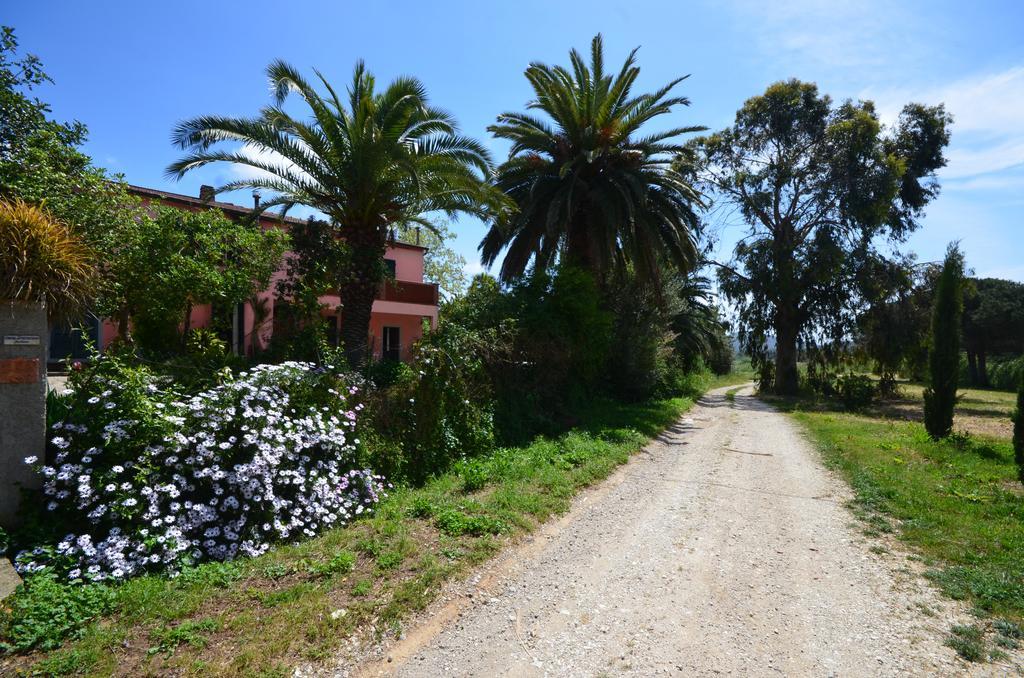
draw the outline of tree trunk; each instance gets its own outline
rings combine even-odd
[[[187,304],[186,307],[183,320],[181,340],[183,345],[187,342],[188,336],[191,329],[191,316],[193,308],[191,304]]]
[[[132,340],[130,333],[130,313],[127,305],[121,308],[118,314],[118,337],[120,341],[126,344],[130,344]]]
[[[776,366],[774,390],[779,395],[797,395],[799,388],[799,378],[797,362],[797,341],[799,330],[797,326],[795,309],[779,308],[776,314]]]
[[[569,264],[590,272],[594,275],[595,279],[600,281],[590,235],[586,227],[586,221],[581,215],[570,222],[566,238],[565,262]]]
[[[382,227],[352,228],[345,232],[345,239],[351,250],[351,267],[346,281],[340,287],[341,301],[343,305],[341,321],[342,325],[340,334],[343,342],[343,349],[350,368],[359,369],[365,365],[369,357],[368,342],[372,307],[383,279],[383,256],[386,248]]]
[[[358,369],[364,366],[369,356],[368,343],[370,322],[373,302],[377,295],[379,283],[350,283],[342,288],[341,293],[343,304],[341,319],[341,335],[345,356],[350,368]]]
[[[797,342],[800,330],[799,323],[799,296],[796,290],[796,277],[794,261],[793,233],[790,227],[780,225],[780,232],[776,235],[773,245],[773,260],[776,276],[777,291],[775,320],[776,342],[776,368],[774,390],[781,395],[796,395],[799,390],[799,378],[797,362]]]
[[[982,387],[987,387],[990,385],[987,371],[987,359],[985,350],[983,349],[978,352],[978,373],[979,385]]]
[[[969,349],[967,352],[969,383],[973,386],[979,385],[979,377],[977,359],[977,355],[975,351]]]

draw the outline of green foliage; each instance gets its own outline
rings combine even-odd
[[[1024,379],[1024,355],[1014,357],[994,358],[988,362],[988,372],[989,386],[994,389],[1005,391],[1015,391]],[[964,385],[968,383],[967,375],[962,371],[960,384]]]
[[[377,386],[364,394],[367,409],[359,435],[364,444],[370,446],[367,463],[393,480],[403,480],[420,483],[432,474],[442,472],[458,460],[488,453],[494,446],[492,386],[484,366],[484,357],[491,348],[487,332],[478,332],[453,323],[445,323],[439,330],[427,333],[414,349],[410,365],[379,365],[371,367],[370,374]]]
[[[538,271],[528,278],[504,289],[490,276],[477,276],[465,296],[446,306],[443,313],[443,327],[461,326],[483,338],[479,354],[488,379],[493,386],[498,437],[503,441],[525,441],[537,433],[563,431],[573,418],[573,411],[606,383],[606,369],[612,341],[613,314],[608,310],[593,276],[580,268],[560,267],[554,275]]]
[[[106,315],[132,317],[135,339],[150,354],[158,356],[181,352],[189,333],[191,311],[196,305],[211,304],[226,313],[268,286],[285,250],[287,239],[278,229],[261,230],[256,224],[234,222],[215,209],[192,212],[161,206],[154,215],[141,217],[118,231],[116,235],[120,244],[114,258],[107,262],[119,289],[115,307],[98,309]],[[159,261],[161,266],[153,266],[152,261]]]
[[[0,610],[0,648],[5,652],[22,652],[35,648],[46,650],[55,649],[69,635],[73,636],[89,621],[112,610],[115,600],[115,592],[108,587],[96,584],[84,585],[58,583],[52,575],[44,573],[27,578]]]
[[[306,205],[327,216],[330,236],[341,235],[349,249],[344,268],[331,261],[324,274],[345,300],[344,345],[349,364],[361,368],[366,360],[371,308],[384,274],[383,255],[392,230],[403,224],[419,224],[432,229],[432,215],[465,213],[486,218],[502,201],[486,180],[491,170],[490,155],[480,143],[459,134],[453,117],[429,103],[424,86],[413,78],[401,77],[379,92],[374,77],[360,60],[356,65],[345,102],[318,72],[322,94],[293,67],[277,60],[266,69],[275,101],[255,118],[204,116],[180,123],[174,133],[174,142],[189,153],[167,169],[175,177],[214,162],[229,162],[261,170],[257,176],[236,180],[218,188],[222,191],[247,187],[275,192],[262,207]],[[296,119],[282,107],[292,94],[302,99],[313,119]],[[240,141],[261,153],[248,154],[212,148],[223,141],[234,145]],[[282,158],[282,162],[267,160],[264,154]]]
[[[897,395],[897,373],[913,374],[924,370],[917,365],[922,356],[926,357],[934,275],[931,267],[917,269],[907,260],[872,259],[861,270],[858,283],[860,294],[868,303],[856,322],[862,336],[862,350],[874,364],[874,371],[880,375],[879,390],[885,398]]]
[[[960,328],[963,303],[964,267],[963,256],[954,244],[948,250],[936,291],[932,318],[931,347],[929,358],[929,385],[924,394],[925,405],[924,410],[925,426],[929,434],[936,439],[947,437],[952,431],[954,409],[957,398],[957,384],[960,360]]]
[[[91,159],[78,149],[86,140],[86,127],[79,122],[61,123],[48,118],[50,107],[31,95],[32,90],[49,80],[38,58],[30,55],[18,58],[16,54],[18,46],[13,29],[4,26],[0,46],[0,170],[0,198],[7,201],[22,200],[33,205],[45,205],[45,209],[56,221],[66,225],[74,238],[83,240],[91,249],[100,251],[99,262],[104,265],[116,251],[117,239],[111,235],[132,222],[139,215],[138,200],[131,196],[123,182],[93,165]],[[100,284],[89,290],[104,303],[108,294],[116,293],[116,282],[102,265]]]
[[[841,345],[853,330],[858,310],[872,302],[871,287],[860,284],[866,272],[887,255],[873,244],[883,234],[900,241],[916,228],[923,208],[939,191],[934,172],[945,165],[943,150],[948,143],[950,118],[942,107],[905,106],[896,127],[885,131],[871,102],[833,104],[814,84],[793,80],[771,84],[763,94],[747,100],[737,114],[734,126],[694,142],[678,163],[684,167],[695,165],[710,189],[738,208],[750,232],[736,244],[733,264],[719,268],[722,292],[738,306],[739,338],[756,367],[768,360],[768,337],[776,337],[774,389],[791,395],[798,389],[797,346]]]
[[[153,631],[150,635],[155,644],[149,648],[149,654],[163,654],[167,657],[171,656],[176,648],[184,643],[200,650],[208,644],[207,634],[219,629],[218,621],[208,618],[195,621],[187,621],[174,626],[167,625],[161,629]]]
[[[336,574],[345,574],[352,571],[356,562],[356,557],[354,553],[347,551],[341,551],[332,556],[328,561],[310,566],[309,571],[316,576],[330,576]]]
[[[978,662],[985,659],[986,651],[982,630],[975,626],[958,624],[952,626],[946,641],[946,645],[952,648],[964,659],[971,662]]]
[[[98,287],[96,256],[93,250],[64,224],[57,221],[48,213],[21,200],[7,201],[0,198],[0,300],[45,304],[49,315],[56,317],[73,316],[82,312]]]
[[[466,461],[460,465],[459,470],[462,480],[463,492],[470,493],[476,492],[482,489],[487,485],[489,478],[489,473],[488,469],[485,465],[475,461]]]
[[[589,65],[575,49],[570,52],[571,70],[539,63],[530,64],[525,73],[536,96],[527,108],[546,114],[547,120],[523,113],[503,113],[488,129],[495,137],[512,143],[509,159],[497,169],[495,183],[517,209],[499,215],[480,245],[482,261],[489,266],[506,249],[499,277],[507,283],[519,279],[533,261],[534,270],[545,270],[558,259],[587,270],[603,281],[606,274],[627,261],[642,280],[657,279],[662,259],[669,259],[680,271],[691,271],[698,258],[694,238],[699,223],[696,211],[702,207],[701,196],[682,174],[668,167],[669,156],[682,150],[677,137],[703,127],[675,127],[644,135],[642,129],[655,119],[689,103],[685,97],[669,95],[682,78],[675,79],[654,93],[635,95],[631,91],[640,71],[632,51],[617,74],[604,71],[603,39],[598,35],[592,41]]]
[[[835,389],[844,407],[850,411],[860,411],[870,406],[874,401],[878,393],[877,385],[869,376],[850,373],[837,377]]]
[[[994,354],[1024,354],[1024,284],[1008,280],[983,278],[967,280],[964,293],[963,334],[964,348],[967,352],[969,369],[968,378],[970,386],[995,386],[997,376],[992,374],[988,368],[988,359]],[[1017,383],[1015,379],[1010,386],[1004,383],[1003,388],[1015,389]]]
[[[1017,398],[1016,409],[1013,415],[1014,428],[1013,431],[1013,442],[1015,459],[1018,470],[1018,479],[1024,484],[1024,377],[1020,382]]]
[[[471,515],[457,509],[449,509],[438,510],[435,515],[435,524],[440,531],[450,536],[470,535],[477,536],[488,534],[499,534],[509,529],[502,521],[484,515]]]

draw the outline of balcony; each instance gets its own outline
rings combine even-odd
[[[438,306],[438,286],[434,284],[395,280],[388,280],[381,287],[378,293],[377,300],[434,306]]]

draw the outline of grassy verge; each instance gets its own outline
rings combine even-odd
[[[465,463],[419,488],[398,488],[374,516],[300,544],[277,548],[261,558],[201,566],[174,579],[155,576],[140,577],[114,589],[87,588],[95,599],[80,601],[82,589],[53,585],[48,593],[39,586],[34,596],[14,595],[0,610],[0,638],[9,643],[36,643],[34,652],[0,658],[0,674],[27,672],[49,675],[144,675],[164,672],[178,675],[285,676],[296,663],[326,658],[338,652],[347,637],[364,630],[377,635],[399,633],[406,616],[430,603],[443,581],[464,572],[553,515],[566,511],[575,492],[605,477],[691,406],[692,399],[681,398],[637,404],[595,402],[577,429],[553,440],[540,439],[525,447],[501,449],[490,457]],[[60,642],[61,628],[98,610],[104,613],[80,628],[69,641]]]
[[[960,389],[955,414],[955,428],[978,436],[1009,439],[1012,435],[1012,425],[1010,416],[1015,406],[1016,394],[1011,392],[982,389]],[[923,421],[923,385],[914,383],[905,383],[900,385],[900,395],[898,399],[884,401],[876,405],[870,413],[881,417],[914,421]]]
[[[1003,648],[1016,647],[1024,617],[1024,492],[1017,481],[1011,446],[1006,438],[959,435],[938,443],[928,438],[921,424],[866,415],[808,409],[792,403],[781,403],[811,434],[820,447],[827,464],[843,473],[855,492],[854,511],[864,520],[868,534],[893,533],[910,547],[927,565],[926,575],[948,596],[971,603],[979,617],[978,626],[954,627],[948,643],[967,659],[999,658]]]

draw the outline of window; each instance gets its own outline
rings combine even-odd
[[[384,262],[387,275],[392,279],[396,278],[396,260],[387,258],[385,258]]]
[[[400,327],[383,327],[383,346],[382,359],[396,361],[401,360],[400,347]]]

